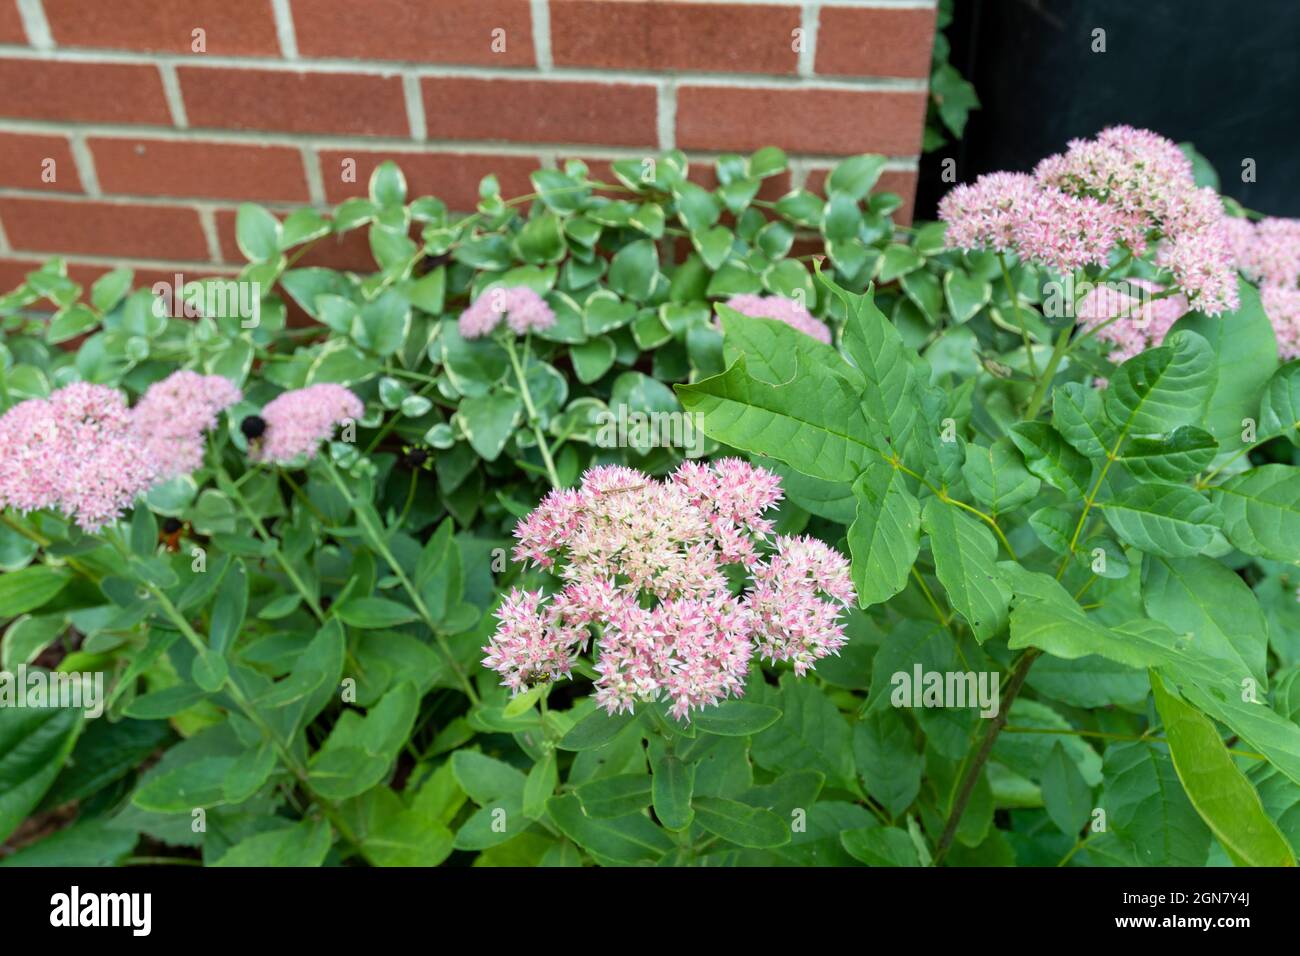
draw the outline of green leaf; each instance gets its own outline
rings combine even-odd
[[[241,559],[235,559],[222,577],[213,606],[209,631],[209,643],[212,650],[219,655],[224,654],[233,647],[243,625],[247,612],[249,597],[249,582],[244,563]]]
[[[263,207],[248,203],[239,205],[236,217],[236,241],[241,252],[250,262],[265,262],[280,256],[282,229],[280,222]]]
[[[85,334],[99,325],[99,316],[92,310],[83,304],[74,304],[66,308],[62,309],[53,316],[46,327],[46,341],[52,344],[58,344]]]
[[[848,542],[852,557],[852,574],[860,606],[864,608],[889,600],[905,587],[920,546],[920,506],[907,485],[902,471],[879,459],[870,463],[853,486],[856,514],[848,533]]]
[[[641,301],[648,300],[655,286],[659,268],[658,250],[653,240],[645,239],[629,243],[617,252],[611,262],[608,279],[610,289],[626,298]]]
[[[1295,867],[1295,856],[1286,840],[1264,811],[1258,794],[1234,763],[1212,722],[1190,706],[1168,692],[1157,676],[1151,675],[1157,709],[1163,721],[1175,769],[1192,804],[1231,857],[1240,865]]]
[[[1204,866],[1209,849],[1210,832],[1197,814],[1183,790],[1168,754],[1155,743],[1148,741],[1121,741],[1108,745],[1104,755],[1102,804],[1110,829],[1132,847],[1139,863],[1148,866]]]
[[[862,417],[859,401],[835,374],[816,367],[807,368],[786,385],[775,387],[750,375],[743,355],[723,373],[691,385],[676,385],[677,394],[686,411],[703,415],[703,429],[708,436],[739,449],[777,459],[809,475],[831,481],[853,481],[876,456],[873,433]]]
[[[1035,498],[1041,485],[1040,480],[1028,471],[1010,438],[1003,436],[990,446],[968,445],[962,473],[975,499],[995,515],[1011,511]]]
[[[609,743],[630,723],[636,718],[631,714],[608,715],[603,709],[596,708],[577,721],[557,744],[560,749],[575,751],[582,751],[595,749]]]
[[[861,200],[866,197],[878,180],[886,163],[885,157],[877,154],[863,154],[841,160],[831,171],[826,181],[826,190],[828,194],[843,194],[856,201]]]
[[[607,336],[602,335],[572,346],[569,353],[577,378],[584,384],[591,384],[603,376],[614,364],[617,352],[614,341]]]
[[[1203,556],[1176,558],[1148,556],[1143,565],[1142,598],[1146,613],[1179,634],[1191,634],[1203,653],[1232,663],[1232,677],[1253,676],[1261,688],[1267,688],[1267,655],[1268,635],[1265,617],[1250,587],[1235,573],[1217,561]]]
[[[502,392],[496,392],[483,396],[463,399],[457,414],[472,447],[485,460],[494,461],[498,458],[517,425],[523,412],[522,402],[517,396]]]
[[[420,616],[407,605],[384,598],[370,597],[353,597],[339,603],[332,610],[337,617],[349,626],[364,629],[385,629],[395,627],[418,620]]]
[[[355,710],[343,712],[330,735],[309,763],[309,783],[317,793],[329,800],[340,800],[359,795],[382,781],[413,728],[420,696],[411,682],[403,682],[391,690],[362,717]]]
[[[1281,464],[1265,464],[1233,477],[1210,490],[1212,500],[1222,513],[1224,533],[1234,546],[1249,554],[1289,563],[1300,562],[1300,468]]]
[[[1219,449],[1218,443],[1210,433],[1194,426],[1180,426],[1167,435],[1154,438],[1133,437],[1128,440],[1117,460],[1139,481],[1163,481],[1180,482],[1198,473],[1212,462]]]
[[[102,275],[93,283],[91,293],[91,305],[101,313],[107,313],[119,304],[131,289],[134,277],[133,269],[126,268],[118,268]]]
[[[780,846],[789,842],[792,835],[785,821],[770,811],[723,798],[701,796],[694,799],[695,822],[703,829],[727,841],[741,846],[762,849]]]
[[[938,578],[945,588],[951,604],[969,624],[977,640],[982,642],[1000,632],[1007,623],[1007,607],[1010,593],[996,570],[997,544],[992,532],[976,519],[938,498],[929,498],[921,515],[921,526],[929,535]]]
[[[298,824],[254,835],[234,845],[212,865],[219,867],[318,867],[323,864],[330,848],[331,837],[329,824],[322,820],[303,820]]]
[[[1063,438],[1057,430],[1044,422],[1029,421],[1016,423],[1007,435],[1023,455],[1027,469],[1033,474],[1073,499],[1082,500],[1086,498],[1090,489],[1092,469],[1090,462]]]
[[[1047,761],[1043,768],[1041,788],[1046,812],[1058,829],[1068,836],[1076,837],[1089,817],[1093,807],[1091,790],[1081,775],[1075,762],[1058,742],[1053,746]]]
[[[1107,414],[1123,435],[1162,435],[1181,425],[1200,423],[1215,383],[1214,354],[1205,339],[1193,332],[1179,331],[1167,336],[1162,346],[1145,351],[1123,363],[1112,378],[1104,396],[1104,406]]]
[[[761,732],[780,719],[781,713],[777,708],[735,699],[723,700],[719,705],[702,710],[693,719],[696,728],[703,732],[727,736],[745,737]]]
[[[1096,459],[1107,455],[1116,444],[1117,434],[1114,428],[1107,420],[1103,408],[1102,392],[1084,383],[1070,382],[1056,388],[1052,394],[1053,409],[1052,424],[1066,441],[1086,457]]]
[[[657,758],[652,757],[652,799],[656,817],[665,828],[675,832],[685,830],[694,821],[694,812],[691,807],[694,786],[695,766],[684,762],[673,754],[665,753]]]
[[[992,285],[984,280],[954,270],[946,273],[943,280],[943,290],[953,322],[958,324],[966,322],[990,301],[992,292]]]
[[[57,776],[73,749],[84,723],[81,711],[74,708],[51,708],[0,706],[0,841],[7,839],[38,804]],[[6,675],[10,694],[15,692],[13,675]],[[25,694],[25,688],[17,688],[16,692]]]
[[[1216,440],[1222,454],[1232,454],[1242,448],[1243,419],[1254,416],[1263,392],[1277,361],[1277,347],[1272,324],[1261,305],[1258,291],[1249,282],[1238,279],[1240,305],[1236,311],[1211,317],[1197,312],[1184,316],[1172,327],[1175,334],[1184,330],[1201,335],[1209,345],[1213,360],[1214,384],[1207,402],[1205,426]]]
[[[65,570],[37,564],[0,575],[0,617],[14,617],[40,608],[60,593],[73,579]]]
[[[921,862],[916,846],[907,831],[894,827],[873,827],[848,830],[841,833],[841,841],[844,848],[853,858],[870,866],[883,867],[920,867]]]
[[[547,804],[548,814],[562,833],[598,859],[618,863],[635,863],[656,860],[673,849],[672,841],[663,830],[656,826],[643,814],[637,813],[617,818],[600,820],[587,817],[583,812],[577,796],[569,794],[550,798]]]
[[[585,816],[596,819],[609,819],[621,817],[640,811],[650,805],[652,797],[652,779],[644,771],[600,778],[584,783],[574,791],[580,800]]]
[[[891,816],[896,817],[909,807],[919,794],[924,763],[913,742],[913,733],[905,718],[894,708],[881,708],[859,721],[854,730],[853,743],[856,766],[867,792],[880,803]]]
[[[407,192],[407,183],[400,167],[391,160],[385,160],[376,167],[370,176],[368,189],[370,200],[379,207],[399,206],[405,203]]]
[[[526,782],[525,775],[510,765],[476,751],[459,750],[451,756],[452,772],[458,784],[477,804],[484,806],[511,797],[522,797]]]
[[[1300,359],[1294,359],[1277,369],[1267,383],[1262,397],[1258,433],[1259,439],[1284,436],[1294,445],[1300,446]]]
[[[850,729],[843,716],[831,701],[814,683],[795,679],[792,674],[785,674],[781,681],[780,701],[781,719],[767,729],[753,737],[751,750],[754,761],[761,766],[777,771],[809,769],[822,771],[834,786],[847,786],[854,777]]]
[[[1124,542],[1146,553],[1170,557],[1194,556],[1203,552],[1213,539],[1222,519],[1217,509],[1203,496],[1187,486],[1160,482],[1153,482],[1128,488],[1110,501],[1104,503],[1104,514],[1115,531]]]

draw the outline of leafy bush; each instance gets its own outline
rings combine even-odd
[[[127,271],[98,279],[86,300],[56,261],[5,298],[0,547],[4,669],[104,676],[105,716],[89,720],[70,708],[0,707],[0,832],[21,847],[6,863],[119,862],[132,855],[195,856],[211,864],[962,864],[1292,863],[1300,783],[1295,584],[1300,362],[1278,366],[1276,338],[1253,287],[1232,271],[1234,307],[1181,316],[1167,336],[1149,322],[1201,287],[1160,251],[1181,237],[1173,217],[1064,274],[1037,255],[1035,216],[1058,210],[1065,186],[1038,182],[1016,240],[952,246],[978,193],[953,200],[949,222],[904,229],[889,221],[898,197],[870,194],[884,160],[854,156],[829,174],[826,198],[798,189],[773,202],[757,194],[785,157],[768,149],[718,159],[714,190],[693,184],[681,154],[614,164],[615,183],[593,182],[582,163],[534,173],[535,194],[507,202],[489,176],[475,214],[454,217],[433,197],[411,198],[396,166],[377,169],[367,199],[280,220],[253,205],[239,210],[240,278],[133,292]],[[311,245],[363,227],[380,271],[365,277],[299,264]],[[458,316],[521,287],[542,296],[549,313],[478,336]],[[637,413],[673,413],[708,437],[690,450],[639,431],[604,441],[601,424]],[[75,822],[43,837],[55,809],[76,803]],[[143,422],[160,454],[134,458]],[[1109,200],[1095,188],[1069,186],[1076,202]],[[592,539],[586,518],[622,531]]]

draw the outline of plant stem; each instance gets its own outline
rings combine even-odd
[[[1060,333],[1043,374],[1038,381],[1025,413],[1025,419],[1031,421],[1037,417],[1041,409],[1051,383],[1067,350],[1071,335],[1076,323],[1072,320]]]
[[[291,563],[284,556],[279,546],[279,542],[270,535],[260,518],[235,486],[223,468],[218,471],[220,483],[228,486],[229,493],[244,514],[252,524],[259,538],[272,548],[272,555],[319,622],[324,623],[326,614],[321,607],[317,598],[307,586]]]
[[[329,476],[344,497],[359,523],[364,525],[371,543],[390,567],[415,606],[417,612],[430,631],[466,695],[475,706],[480,703],[479,696],[455,657],[445,637],[437,625],[417,588],[413,584],[385,541],[384,529],[375,526],[366,510],[359,507],[351,491],[328,459],[322,456],[322,461]]]
[[[528,422],[536,440],[545,465],[548,478],[553,488],[560,489],[562,485],[553,461],[549,445],[541,428],[541,424],[527,384],[524,370],[519,360],[512,336],[506,336],[503,340],[517,380],[528,418]]]
[[[997,715],[992,719],[974,759],[963,778],[944,829],[938,842],[932,865],[939,866],[947,854],[955,837],[956,832],[979,777],[999,733],[1007,721],[1009,711],[1023,685],[1030,667],[1041,651],[1031,647],[1023,653],[1012,670],[1011,677],[1003,694]]]
[[[1029,368],[1031,376],[1037,379],[1039,374],[1032,344],[1023,317],[1020,306],[1018,291],[1013,285],[1009,271],[1007,267],[1004,254],[999,250],[998,257],[1004,282],[1008,295],[1011,299],[1014,313],[1024,341]]]

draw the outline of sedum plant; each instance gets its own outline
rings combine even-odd
[[[1123,129],[1073,146],[1035,171],[954,190],[941,222],[903,229],[888,219],[898,199],[871,193],[884,160],[853,156],[828,174],[825,197],[799,188],[770,201],[758,189],[786,163],[777,149],[717,159],[714,189],[695,184],[682,154],[615,163],[608,183],[579,163],[535,173],[533,195],[505,200],[490,176],[468,216],[408,191],[392,164],[331,215],[240,209],[237,238],[249,262],[238,277],[132,291],[129,272],[110,272],[83,293],[56,260],[4,298],[0,426],[0,662],[5,673],[66,676],[103,708],[0,707],[0,830],[6,865],[198,860],[214,865],[962,865],[1290,864],[1297,844],[1297,583],[1297,363],[1277,364],[1297,277],[1284,229],[1229,216],[1173,145]],[[307,265],[310,248],[361,229],[379,269],[365,276]]]

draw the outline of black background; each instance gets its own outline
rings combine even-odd
[[[972,112],[963,141],[922,157],[916,217],[934,219],[936,202],[952,185],[940,180],[941,159],[955,157],[958,183],[995,170],[1030,171],[1041,157],[1063,150],[1070,138],[1091,136],[1104,127],[1120,123],[1149,128],[1178,142],[1191,141],[1219,172],[1222,191],[1253,209],[1279,216],[1300,216],[1300,0],[956,0],[953,20],[946,32],[952,47],[951,61],[975,87],[983,108]],[[1241,182],[1242,159],[1256,160],[1256,183]],[[1106,30],[1106,53],[1093,53],[1093,29]]]

